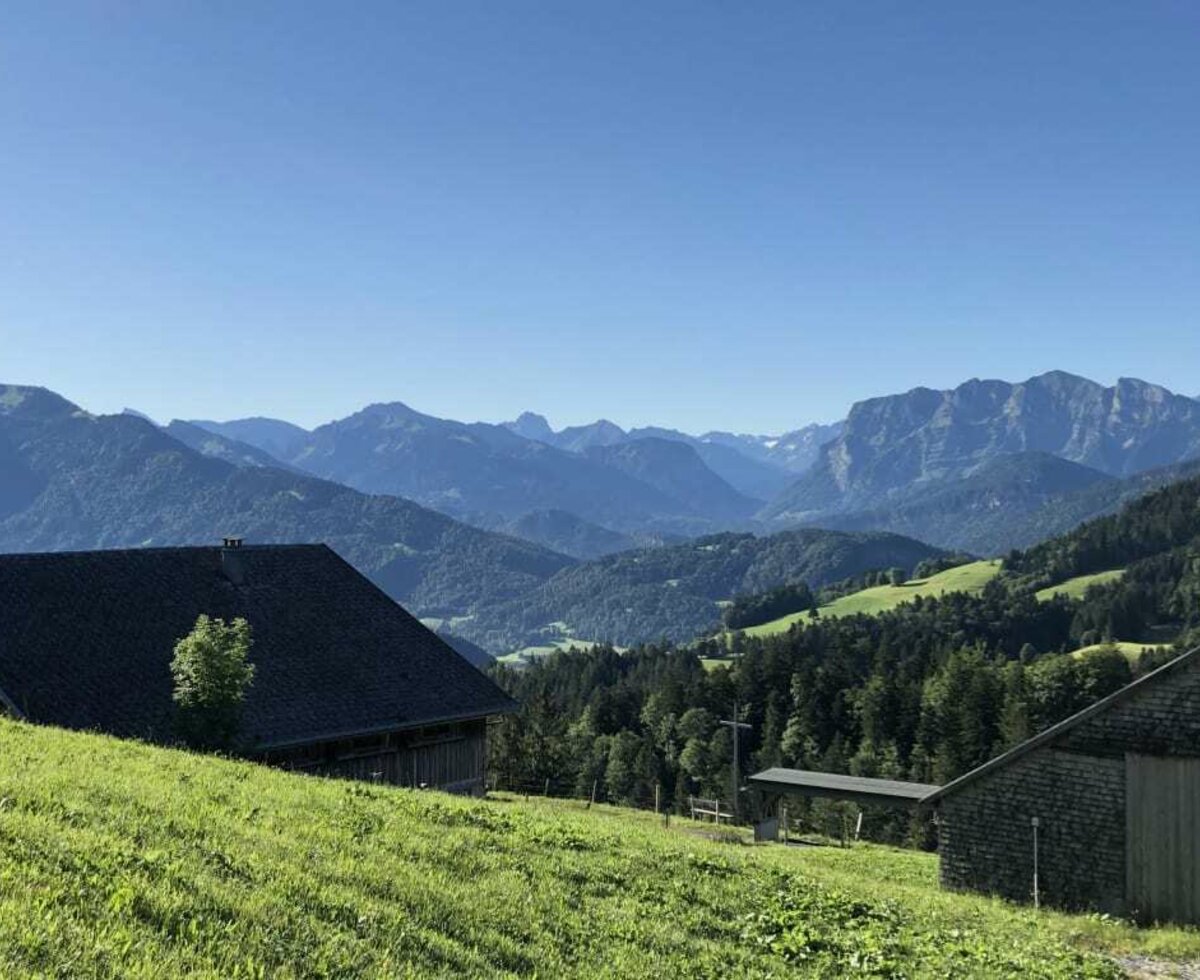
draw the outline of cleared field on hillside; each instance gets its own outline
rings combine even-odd
[[[572,630],[565,622],[551,623],[546,631],[547,637],[544,643],[525,647],[497,657],[497,661],[508,666],[520,666],[536,659],[558,652],[583,651],[597,645],[597,641],[578,638],[572,635]]]
[[[1159,648],[1154,645],[1120,641],[1116,641],[1111,644],[1096,644],[1073,651],[1072,656],[1081,659],[1093,653],[1103,650],[1108,646],[1114,646],[1132,663],[1148,652]]]
[[[1077,577],[1036,592],[1038,600],[1047,601],[1060,594],[1065,595],[1072,599],[1082,599],[1088,588],[1094,585],[1099,585],[1118,580],[1124,575],[1124,569],[1114,569]]]
[[[497,657],[498,662],[509,666],[513,666],[558,652],[590,649],[595,644],[580,640],[566,639],[542,645],[526,647]]]
[[[821,617],[840,617],[861,614],[876,614],[890,610],[918,596],[935,597],[951,592],[977,593],[1000,572],[999,560],[985,560],[958,566],[925,579],[915,579],[898,586],[887,585],[870,588],[842,597],[819,608]],[[787,631],[795,622],[808,619],[809,612],[795,613],[745,630],[746,635],[761,636]]]
[[[0,720],[0,976],[178,977],[581,976],[916,976],[1107,977],[1119,974],[1096,950],[1192,955],[1200,950],[1195,934],[1177,930],[1139,931],[1115,921],[1034,912],[987,899],[940,892],[931,855],[874,847],[789,849],[708,839],[702,826],[679,820],[667,831],[650,815],[567,802],[480,801],[281,773],[260,767]]]

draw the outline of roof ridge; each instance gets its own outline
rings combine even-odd
[[[1178,656],[1089,706],[1045,729],[1005,752],[989,760],[942,786],[922,799],[921,804],[934,803],[990,772],[1005,767],[1034,749],[1044,745],[1089,719],[1106,711],[1114,705],[1190,661],[1200,653],[1200,647],[1196,647]]]
[[[7,552],[0,552],[0,561],[18,559],[54,558],[103,555],[152,554],[165,553],[222,551],[224,545],[159,545],[155,546],[85,549]],[[316,542],[290,542],[280,543],[264,542],[251,544],[245,543],[238,547],[244,551],[253,551],[327,548],[332,551],[328,544],[322,541]]]

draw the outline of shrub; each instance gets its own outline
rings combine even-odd
[[[175,647],[171,667],[174,683],[173,698],[177,706],[176,731],[186,743],[197,748],[224,749],[233,748],[239,731],[245,694],[254,677],[254,666],[247,660],[253,641],[251,627],[245,619],[237,618],[231,623],[201,615],[188,635],[179,640]]]

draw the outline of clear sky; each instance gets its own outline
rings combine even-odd
[[[559,425],[606,416],[620,423],[770,432],[840,416],[854,399],[981,376],[1017,379],[1058,367],[1108,382],[1127,374],[1200,395],[1200,8],[1193,2],[775,2],[509,0],[322,3],[17,1],[0,14],[0,381],[48,385],[96,412],[134,406],[159,418],[272,414],[312,425],[386,399],[452,418],[499,420],[535,408]]]

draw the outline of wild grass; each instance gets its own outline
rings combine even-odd
[[[939,892],[932,856],[877,847],[787,849],[710,840],[698,825],[678,820],[666,831],[649,815],[570,802],[468,799],[287,774],[262,767],[0,720],[0,977],[650,977],[886,976],[891,977],[1107,977],[1120,975],[1101,950],[1150,950],[1187,956],[1200,950],[1194,934],[1175,930],[1143,932],[1123,924],[1034,912],[981,898]]]

